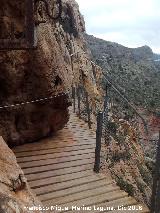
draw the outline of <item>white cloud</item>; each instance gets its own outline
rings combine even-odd
[[[148,45],[155,51],[160,53],[160,44],[159,40],[160,34],[160,12],[159,14],[160,0],[77,0],[78,4],[79,2],[80,9],[85,18],[87,33],[92,34],[104,39],[120,43],[127,46],[131,47],[135,47],[144,45]]]

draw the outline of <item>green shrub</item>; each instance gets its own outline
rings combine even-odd
[[[129,195],[130,196],[134,196],[134,189],[133,185],[124,180],[122,177],[118,177],[117,175],[116,180],[117,184],[121,189],[122,190],[126,191]]]
[[[149,184],[150,186],[152,182],[152,176],[150,172],[149,173],[148,169],[141,165],[138,166],[138,167],[141,175],[143,179],[144,182],[148,184],[147,185]]]
[[[140,192],[144,194],[145,192],[145,188],[144,184],[140,183],[142,182],[137,182],[137,186],[140,191]]]

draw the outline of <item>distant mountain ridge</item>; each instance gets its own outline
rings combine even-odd
[[[116,83],[121,87],[124,88],[126,94],[135,105],[144,107],[154,111],[160,108],[160,64],[159,60],[160,58],[160,54],[155,54],[150,47],[146,46],[135,48],[129,48],[114,42],[106,41],[87,34],[85,36],[88,47],[90,50],[92,55],[92,59],[100,66],[105,70],[107,70]]]
[[[104,49],[106,52],[106,48],[108,49],[111,54],[112,49],[114,52],[112,53],[114,53],[116,57],[116,52],[118,56],[125,56],[123,55],[130,57],[132,60],[133,58],[138,61],[143,60],[154,59],[152,60],[160,59],[160,54],[154,53],[153,53],[152,49],[148,46],[147,45],[135,48],[130,48],[122,45],[115,42],[108,41],[98,38],[97,38],[92,35],[87,35],[86,33],[85,37],[89,46],[92,52],[93,48],[93,46],[101,47],[100,51],[102,52],[100,53],[104,53]]]

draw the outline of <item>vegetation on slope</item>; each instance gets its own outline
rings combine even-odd
[[[159,54],[154,54],[151,49],[147,46],[140,47],[135,49],[125,47],[116,43],[102,40],[86,34],[86,39],[88,46],[91,51],[94,61],[105,70],[107,71],[114,81],[116,83],[119,85],[119,89],[126,95],[128,96],[130,100],[136,105],[147,109],[153,112],[158,112],[160,105],[160,63],[158,59],[160,58]]]

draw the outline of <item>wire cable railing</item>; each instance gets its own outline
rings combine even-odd
[[[73,106],[73,110],[75,114],[76,112],[76,106],[77,108],[77,114],[79,118],[83,118],[88,124],[88,126],[91,130],[92,126],[91,119],[91,111],[92,111],[90,103],[89,96],[87,92],[83,86],[81,85],[80,84],[77,88],[73,86],[72,85],[72,90]]]
[[[89,95],[85,92],[82,92],[82,90],[85,90],[84,85],[79,86],[73,89],[74,91],[73,99],[74,107],[74,112],[77,112],[78,116],[82,118],[82,114],[83,114],[85,110],[85,117],[89,127],[90,128],[94,126],[96,131],[96,142],[95,155],[94,172],[99,173],[101,168],[102,154],[102,146],[104,142],[106,146],[108,142],[109,144],[108,138],[111,133],[109,124],[111,123],[111,120],[116,114],[114,110],[119,110],[118,113],[127,112],[133,114],[129,120],[121,119],[131,123],[136,126],[138,132],[140,126],[138,125],[143,125],[144,131],[147,136],[146,138],[142,135],[137,135],[138,141],[142,140],[143,142],[145,141],[150,142],[154,142],[155,150],[155,154],[156,158],[153,160],[155,167],[155,172],[153,175],[152,193],[151,204],[151,213],[159,213],[160,207],[160,148],[160,135],[158,139],[153,139],[148,136],[150,127],[154,128],[153,125],[148,124],[144,117],[142,115],[136,108],[132,102],[130,102],[129,98],[120,90],[118,84],[112,80],[112,77],[103,72],[102,73],[103,77],[106,83],[104,92],[105,94],[103,98],[104,100],[103,107],[97,107],[97,110],[93,109],[89,99],[90,99]],[[95,78],[96,76],[94,66],[97,66],[94,62],[90,61],[93,69],[93,74]],[[154,125],[159,129],[160,128],[158,125]],[[112,126],[112,131],[114,131],[114,126]],[[144,152],[142,144],[140,144]],[[86,60],[90,60],[87,57]],[[102,68],[98,66],[100,70]]]
[[[128,98],[121,93],[116,86],[110,79],[105,76],[106,77],[104,77],[107,83],[111,86],[112,90],[119,95],[119,98],[123,98],[122,99],[134,112],[141,120],[145,130],[147,137],[148,138],[140,138],[139,136],[139,139],[145,140],[148,142],[154,142],[155,150],[154,156],[155,156],[153,177],[152,189],[151,206],[150,204],[151,213],[159,213],[160,211],[160,131],[159,134],[159,139],[149,139],[148,136],[150,127],[151,128],[155,128],[160,129],[160,127],[157,123],[157,125],[148,125],[144,118],[143,117],[137,110],[129,101]],[[103,112],[99,112],[99,114],[97,118],[97,129],[98,127],[97,133],[96,150],[96,154],[99,158],[100,154],[101,146],[103,135],[104,137],[106,142],[107,133],[106,128],[106,119],[108,123],[108,111],[109,113],[108,105],[109,104],[105,103],[105,107],[106,107]],[[95,172],[99,172],[100,168],[100,159],[96,159],[94,169]],[[105,97],[105,101],[109,100],[109,97]],[[144,151],[144,147],[143,142],[141,145]],[[105,123],[105,127],[103,127],[102,122],[103,123]],[[104,130],[105,134],[103,134],[103,128],[106,130]],[[110,94],[113,95],[113,94],[114,93]]]
[[[0,110],[5,109],[20,107],[25,105],[37,103],[44,102],[55,99],[56,98],[63,96],[68,96],[69,98],[69,93],[59,93],[59,94],[52,96],[45,97],[41,98],[37,98],[32,100],[24,101],[18,102],[20,103],[7,104],[0,106]]]

